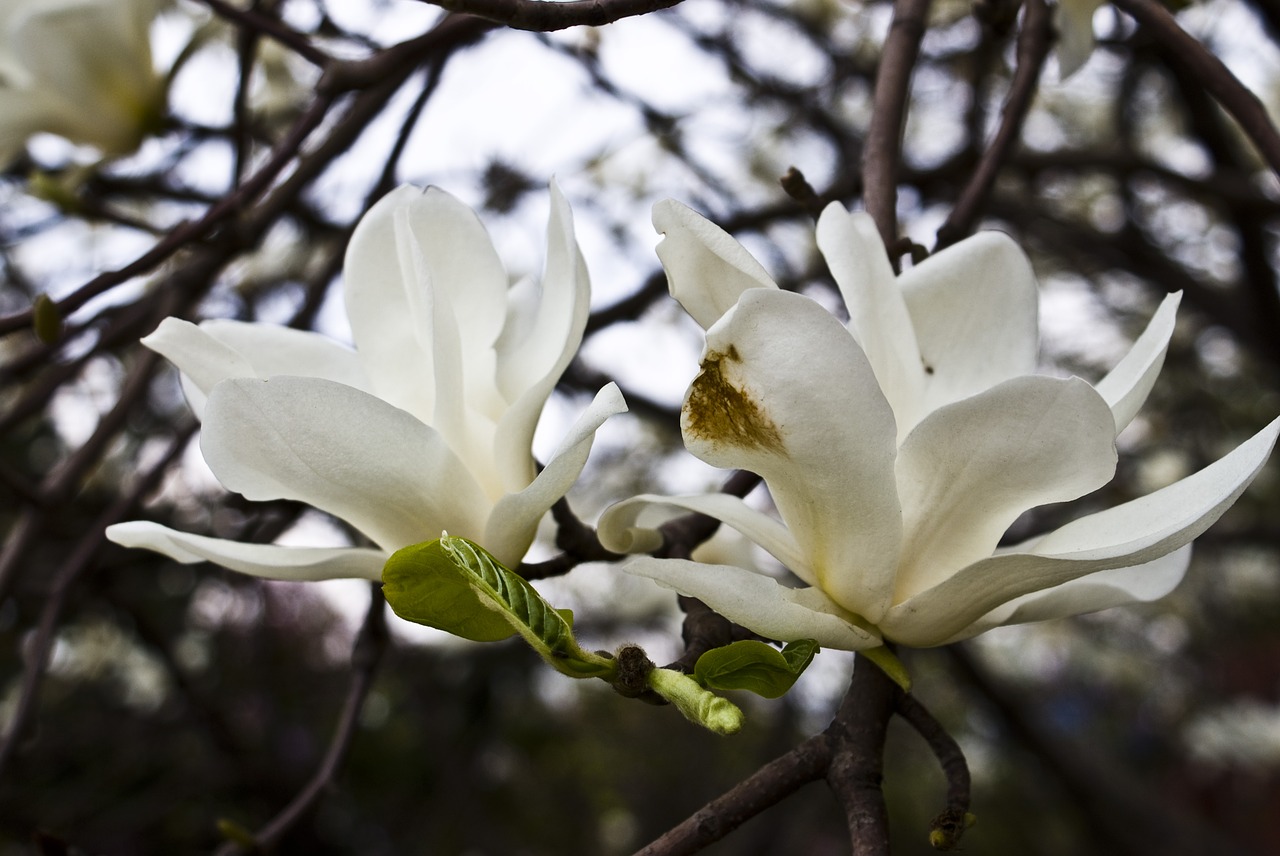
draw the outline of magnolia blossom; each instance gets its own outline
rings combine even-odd
[[[989,231],[952,246],[895,278],[871,218],[831,205],[820,218],[816,238],[850,313],[847,327],[808,297],[778,290],[759,264],[727,234],[677,202],[657,205],[654,218],[672,293],[707,331],[701,369],[683,404],[681,425],[688,449],[711,465],[756,471],[768,485],[779,517],[760,512],[733,496],[637,497],[609,508],[600,522],[601,541],[612,550],[647,553],[661,545],[653,510],[702,512],[723,521],[772,554],[805,584],[797,589],[734,566],[647,557],[632,558],[625,569],[702,600],[730,619],[774,640],[815,639],[826,647],[860,650],[889,640],[917,647],[948,643],[999,625],[1059,617],[1162,596],[1179,582],[1189,562],[1189,543],[1229,507],[1265,462],[1280,430],[1279,419],[1217,463],[1156,493],[1080,519],[1018,545],[997,546],[1009,526],[1028,508],[1075,499],[1106,484],[1115,473],[1117,436],[1138,410],[1162,367],[1179,295],[1168,297],[1126,357],[1095,387],[1080,379],[1036,376],[1037,286],[1026,257],[1007,236]]]
[[[1075,73],[1089,58],[1095,47],[1093,20],[1094,14],[1103,4],[1103,0],[1058,0],[1055,21],[1058,36],[1055,48],[1059,66],[1059,79],[1064,80]]]
[[[566,202],[553,184],[544,277],[512,284],[479,220],[469,208],[442,190],[401,187],[377,203],[356,227],[345,260],[345,298],[356,350],[314,333],[255,323],[208,321],[199,326],[171,317],[143,342],[178,365],[190,404],[202,421],[201,450],[221,484],[251,500],[297,499],[344,520],[365,535],[375,547],[309,548],[241,543],[179,532],[148,521],[110,526],[107,537],[125,546],[149,548],[185,563],[207,560],[243,573],[278,579],[309,580],[343,577],[379,579],[387,556],[399,548],[440,537],[442,530],[475,540],[512,568],[522,559],[544,514],[571,487],[584,465],[597,429],[607,417],[627,409],[615,384],[604,386],[539,473],[530,446],[543,405],[580,344],[588,312],[589,284]]]
[[[152,65],[149,28],[163,0],[0,0],[0,166],[9,162],[20,152],[28,137],[38,132],[53,132],[77,143],[94,145],[109,155],[133,151],[146,133],[157,124],[163,108],[165,84]]]

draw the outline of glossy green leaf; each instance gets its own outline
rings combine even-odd
[[[405,548],[392,555],[383,569],[384,594],[397,616],[476,641],[497,641],[518,633],[545,661],[564,674],[581,678],[610,676],[615,669],[612,659],[582,650],[572,635],[572,613],[553,609],[528,582],[499,563],[487,551],[467,539],[445,536],[438,540]]]
[[[799,640],[789,643],[780,651],[765,643],[754,640],[744,640],[705,652],[695,664],[694,676],[703,686],[724,690],[748,690],[766,698],[778,698],[787,692],[807,667],[820,648],[815,640]]]
[[[460,637],[475,641],[497,641],[514,635],[517,631],[508,620],[481,601],[471,575],[457,565],[443,547],[439,539],[404,548],[392,555],[383,567],[383,594],[395,613],[406,620],[436,628]]]

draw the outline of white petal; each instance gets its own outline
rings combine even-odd
[[[900,543],[901,519],[893,473],[897,427],[865,356],[841,324],[811,299],[787,292],[752,288],[708,333],[702,371],[690,388],[682,412],[682,432],[688,450],[714,466],[747,469],[765,478],[783,521],[805,553],[823,590],[843,607],[874,623],[889,605]]]
[[[346,305],[359,355],[380,397],[428,422],[436,414],[436,354],[440,329],[450,328],[469,357],[486,354],[496,340],[505,316],[506,273],[482,225],[471,210],[451,196],[435,188],[424,191],[404,185],[377,202],[359,222],[347,250],[344,271]],[[442,367],[453,374],[462,370],[458,365]],[[491,367],[486,382],[493,383]]]
[[[815,588],[789,589],[769,577],[732,566],[706,564],[685,560],[636,557],[624,564],[623,570],[628,573],[653,579],[664,586],[701,600],[717,613],[765,637],[779,641],[814,639],[823,647],[847,650],[857,650],[878,646],[882,642],[876,635],[855,625],[847,614]]]
[[[1163,365],[1170,339],[1174,330],[1177,309],[1181,298],[1181,291],[1167,295],[1142,334],[1136,341],[1128,353],[1095,387],[1113,410],[1117,435],[1130,423],[1146,399]]]
[[[49,125],[50,117],[48,109],[36,92],[0,89],[0,137],[0,167],[8,166],[22,151],[28,137]],[[0,67],[0,76],[8,70]]]
[[[739,498],[726,494],[709,494],[689,497],[669,497],[654,495],[640,495],[612,505],[602,515],[598,524],[598,535],[603,546],[612,551],[623,553],[653,551],[662,546],[663,537],[656,527],[675,515],[691,512],[704,514],[725,523],[768,552],[809,585],[817,585],[817,579],[808,560],[791,534],[780,521],[747,505]],[[664,520],[641,526],[641,518],[651,511],[665,512]]]
[[[269,377],[277,375],[293,375],[325,378],[360,389],[368,389],[369,383],[354,352],[320,334],[273,325],[225,320],[207,321],[198,326],[170,316],[141,343],[172,361],[183,374],[184,389],[197,417],[201,418],[207,394],[219,381],[234,377]]]
[[[571,209],[553,182],[546,268],[536,307],[524,302],[520,294],[511,295],[515,303],[508,312],[507,325],[513,324],[512,311],[523,310],[533,313],[532,322],[512,327],[510,338],[506,329],[497,344],[498,387],[509,407],[499,416],[493,440],[493,456],[503,491],[513,492],[524,488],[533,476],[534,465],[531,450],[534,432],[548,397],[580,346],[589,311],[590,288],[587,270],[574,236]]]
[[[349,522],[388,552],[440,536],[441,530],[480,541],[490,506],[472,477],[433,429],[374,396],[327,380],[284,376],[269,380],[233,379],[222,382],[210,393],[200,445],[212,471],[226,487],[252,500],[290,499],[305,502]]]
[[[538,524],[547,510],[566,493],[578,478],[588,458],[596,430],[611,416],[628,410],[617,384],[610,383],[600,390],[589,407],[581,414],[542,471],[524,490],[504,496],[495,505],[486,529],[484,546],[509,568],[518,564],[534,538]]]
[[[576,241],[571,208],[553,181],[550,186],[551,206],[549,217],[545,269],[535,306],[524,305],[519,308],[533,317],[519,320],[528,322],[509,332],[505,327],[498,343],[498,384],[507,402],[515,402],[527,390],[558,380],[580,345],[589,312],[590,286],[588,274]]]
[[[898,603],[941,582],[953,572],[991,554],[1006,530],[1022,513],[1037,506],[1075,499],[1108,483],[1115,471],[1114,425],[1110,410],[1091,386],[1082,380],[1027,376],[1005,382],[995,388],[932,412],[909,436],[898,453],[897,476],[904,521],[902,555],[894,598]]]
[[[711,327],[736,302],[743,291],[752,288],[777,289],[776,285],[760,263],[724,230],[681,203],[668,199],[655,204],[652,215],[654,228],[664,236],[656,250],[667,273],[670,293],[704,329]]]
[[[153,69],[148,30],[153,9],[146,4],[44,0],[39,3],[28,3],[11,24],[15,59],[23,66],[50,111],[51,121],[45,129],[79,142],[93,144],[112,154],[127,152],[137,144],[141,129],[140,122],[153,108],[161,84]]]
[[[109,540],[126,547],[146,549],[161,553],[183,564],[207,561],[240,573],[275,580],[308,581],[348,578],[379,580],[388,554],[379,550],[360,548],[307,548],[245,543],[196,535],[175,530],[148,521],[134,521],[109,526],[105,532]]]
[[[1100,571],[1043,591],[1033,592],[1005,603],[959,633],[949,641],[959,641],[998,626],[1035,622],[1063,618],[1132,603],[1155,601],[1168,595],[1183,580],[1190,561],[1192,545],[1188,544],[1170,554],[1141,565]]]
[[[1149,563],[1186,545],[1216,521],[1237,499],[1266,461],[1280,433],[1279,418],[1226,456],[1191,476],[1150,495],[1080,519],[1002,554],[974,563],[937,586],[895,606],[880,625],[887,637],[916,647],[941,644],[1007,601],[1100,571]]]
[[[1087,61],[1095,46],[1093,23],[1094,14],[1102,4],[1102,0],[1060,0],[1057,4],[1058,13],[1056,17],[1058,36],[1056,51],[1059,67],[1059,80],[1064,81],[1078,70]]]
[[[925,372],[925,413],[976,394],[1012,378],[1036,373],[1038,342],[1038,287],[1032,268],[1021,248],[1005,234],[986,230],[938,252],[902,275],[898,281],[911,317]]]
[[[840,290],[850,315],[849,328],[865,354],[894,413],[900,439],[914,426],[922,414],[924,373],[912,323],[877,228],[871,217],[863,212],[850,213],[837,203],[830,203],[822,213],[817,224],[817,242]]]

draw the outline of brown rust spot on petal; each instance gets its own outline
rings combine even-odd
[[[712,443],[718,442],[746,448],[756,448],[784,455],[784,443],[777,427],[757,402],[725,378],[722,365],[725,361],[740,362],[741,358],[732,344],[725,353],[710,352],[703,361],[700,374],[693,381],[684,407],[686,432],[693,437]]]

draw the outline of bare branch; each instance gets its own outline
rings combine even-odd
[[[565,0],[559,3],[548,0],[423,0],[451,12],[471,15],[493,21],[518,30],[549,32],[576,26],[602,26],[622,19],[646,14],[675,6],[682,0]]]
[[[1052,27],[1050,12],[1045,0],[1028,0],[1017,47],[1017,68],[1004,108],[1000,127],[946,221],[937,231],[937,244],[939,249],[955,242],[969,234],[992,187],[1002,164],[1012,151],[1030,107],[1044,62],[1050,48]]]
[[[1233,116],[1275,173],[1280,177],[1280,137],[1263,104],[1227,67],[1202,44],[1179,26],[1172,13],[1155,0],[1115,0],[1116,7],[1131,15],[1179,57],[1225,110]]]
[[[636,852],[635,856],[683,856],[694,853],[725,836],[756,815],[780,801],[805,785],[822,777],[830,761],[831,749],[826,735],[816,735],[763,767],[720,797],[708,803],[704,807],[648,845]]]
[[[895,0],[893,19],[883,50],[877,74],[871,122],[863,152],[862,173],[866,209],[874,219],[886,246],[893,244],[897,236],[897,177],[911,76],[925,29],[925,20],[931,0]]]

